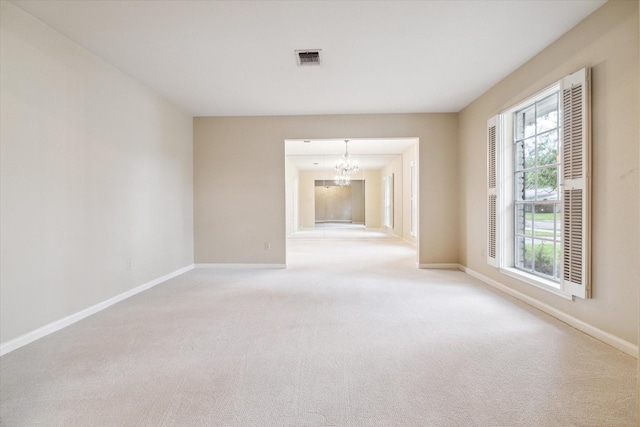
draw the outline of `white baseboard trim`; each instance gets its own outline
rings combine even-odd
[[[502,284],[471,269],[460,265],[460,270],[501,291],[544,312],[592,337],[605,343],[637,359],[638,357],[638,346],[600,329],[561,311],[538,300],[522,293]]]
[[[194,268],[207,268],[230,269],[248,268],[261,269],[286,269],[286,264],[251,264],[249,263],[245,264],[241,263],[232,263],[228,264],[220,263],[196,263]]]
[[[430,263],[428,264],[420,264],[417,266],[421,269],[460,269],[460,265],[456,263]]]
[[[165,275],[145,283],[137,287],[73,314],[53,322],[1,344],[0,345],[0,356],[4,355],[37,340],[66,327],[100,311],[104,310],[110,306],[151,288],[161,283],[178,276],[194,268],[194,263]]]

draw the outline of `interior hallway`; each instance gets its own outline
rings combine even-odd
[[[288,243],[288,269],[196,269],[124,301],[86,319],[1,357],[0,411],[3,425],[267,426],[344,425],[444,426],[533,425],[636,425],[636,360],[458,271],[415,269],[415,249],[400,241],[310,239],[291,239]]]

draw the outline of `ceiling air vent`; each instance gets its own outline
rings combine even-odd
[[[298,66],[303,66],[320,65],[320,55],[321,49],[316,49],[312,50],[295,50]]]

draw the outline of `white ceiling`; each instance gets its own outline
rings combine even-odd
[[[317,140],[285,140],[285,154],[289,157],[299,170],[333,170],[337,161],[345,154],[345,140],[331,139]],[[396,139],[349,139],[349,152],[358,163],[362,170],[377,170],[381,169],[418,142],[417,138],[398,138]]]
[[[371,1],[277,1],[103,0],[99,1],[11,0],[19,7],[195,116],[227,116],[439,112],[457,112],[567,31],[603,4],[606,0],[543,0]],[[344,140],[314,140],[310,145],[299,141],[286,141],[285,152],[300,170],[331,170],[344,150]],[[363,169],[380,169],[417,141],[413,139],[392,140],[351,140],[349,149]],[[294,50],[322,49],[322,66],[298,68]]]
[[[366,113],[457,112],[602,5],[606,0],[578,0],[339,1],[100,1],[12,0],[15,4],[119,69],[196,116],[345,114]],[[317,67],[297,67],[294,49],[322,48],[323,65]]]

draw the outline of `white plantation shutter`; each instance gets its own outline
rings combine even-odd
[[[497,225],[497,185],[498,181],[497,168],[498,164],[497,125],[497,116],[488,120],[487,125],[487,220],[487,247],[486,251],[487,263],[498,268]]]
[[[562,145],[561,160],[562,216],[562,283],[564,291],[580,298],[591,298],[590,267],[590,188],[591,184],[590,133],[590,77],[588,69],[583,69],[564,78],[561,83]]]

